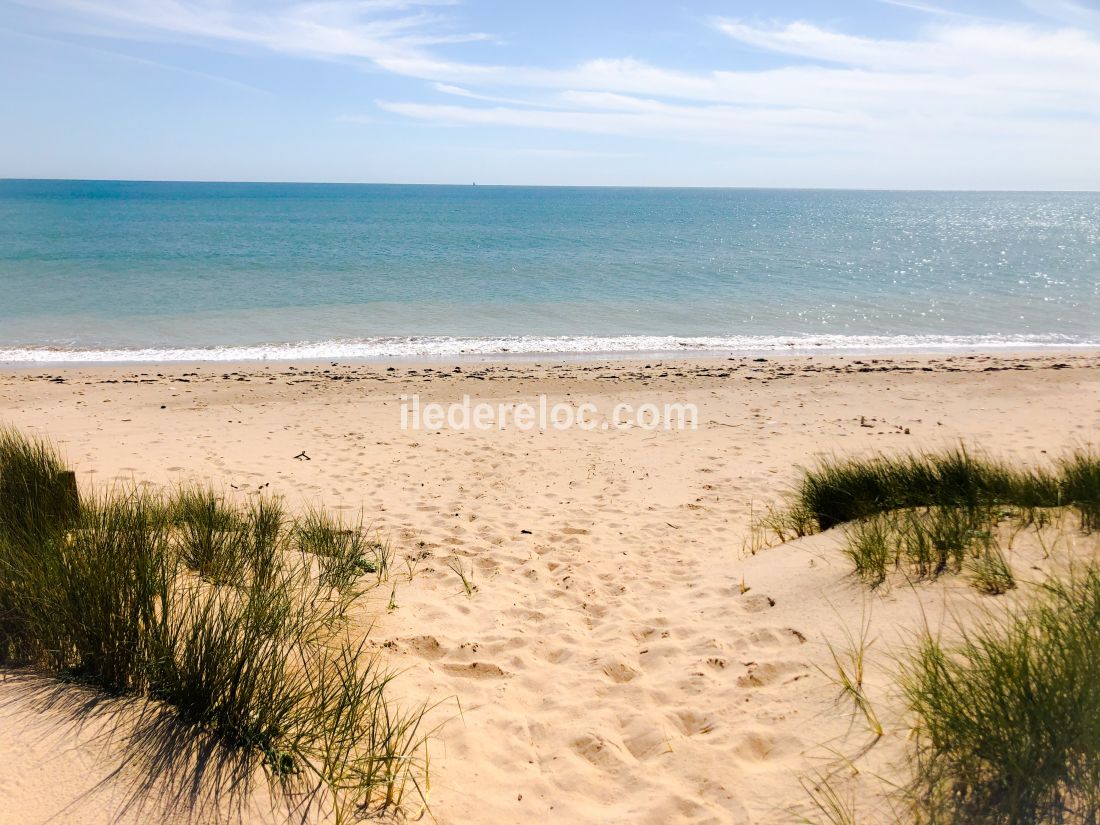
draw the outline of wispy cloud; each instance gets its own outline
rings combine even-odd
[[[915,2],[912,0],[876,0],[882,4],[907,9],[935,16],[959,19],[975,19],[976,16],[963,12],[925,3]]]
[[[1024,4],[1039,14],[1075,25],[1090,27],[1100,27],[1100,9],[1072,0],[1024,0]]]
[[[232,78],[134,55],[85,43],[74,43],[69,40],[14,30],[0,27],[0,36],[20,38],[53,48],[64,49],[75,49],[91,55],[113,61],[138,65],[175,74],[184,75],[242,91],[265,96],[272,96],[272,92]]]
[[[94,22],[113,25],[112,34],[139,38],[151,32],[191,39],[249,45],[291,55],[327,58],[375,60],[411,55],[427,47],[489,39],[485,33],[449,30],[449,19],[432,9],[456,4],[451,0],[320,0],[316,2],[257,2],[226,2],[222,0],[34,0],[18,0],[26,6],[47,7],[74,13]]]
[[[738,137],[744,145],[752,145],[799,142],[828,131],[852,128],[852,116],[816,110],[680,106],[655,101],[619,96],[612,103],[603,96],[587,99],[591,105],[584,108],[533,109],[506,107],[477,107],[385,101],[378,101],[378,106],[385,111],[424,121],[457,125],[501,126],[583,132],[612,135],[657,138],[679,138],[691,141]],[[563,96],[566,101],[585,106],[586,94],[575,93]]]
[[[996,25],[982,24],[942,26],[931,29],[929,37],[913,40],[887,40],[847,35],[804,22],[796,22],[769,28],[756,27],[736,20],[718,19],[714,26],[734,39],[748,45],[801,58],[886,71],[950,73],[966,70],[974,74],[996,71],[1014,64],[1029,71],[1048,70],[1054,68],[1088,70],[1100,68],[1100,41],[1085,32],[1066,29],[1046,32],[1022,25]]]
[[[532,101],[525,100],[521,98],[507,97],[478,93],[465,88],[444,83],[435,82],[431,84],[433,89],[443,94],[460,97],[471,100],[494,103],[519,106],[534,105]]]
[[[453,0],[56,0],[35,0],[36,8],[45,6],[105,26],[117,37],[175,37],[191,42],[253,47],[303,58],[350,61],[424,82],[424,95],[378,101],[377,108],[399,117],[428,124],[615,135],[625,140],[654,138],[795,151],[811,146],[822,155],[859,149],[889,153],[928,151],[928,147],[1000,146],[1011,136],[1012,146],[1032,154],[1059,152],[1096,137],[1100,124],[1100,37],[1089,26],[1100,14],[1071,0],[1026,0],[1065,22],[1048,26],[995,22],[971,17],[919,0],[879,0],[926,13],[933,23],[906,39],[877,38],[835,30],[804,19],[766,25],[730,18],[715,19],[699,36],[725,37],[730,45],[729,61],[708,71],[688,71],[628,57],[600,56],[563,69],[454,59],[455,45],[492,38],[457,24]],[[786,62],[781,68],[736,70],[738,47],[764,51]]]

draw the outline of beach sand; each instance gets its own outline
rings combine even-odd
[[[18,369],[0,373],[0,420],[54,440],[77,470],[81,485],[167,485],[202,479],[237,495],[278,494],[293,508],[322,504],[363,516],[396,550],[394,610],[376,604],[356,617],[398,675],[393,694],[405,704],[432,702],[431,816],[439,823],[784,823],[807,811],[806,778],[829,773],[871,810],[879,776],[899,779],[908,733],[889,674],[921,625],[961,620],[986,603],[961,577],[870,592],[852,576],[834,531],[765,550],[753,544],[751,515],[778,501],[816,457],[969,445],[1031,466],[1100,437],[1100,356],[1078,353],[752,358],[629,361],[384,364],[222,364]],[[11,672],[0,683],[0,822],[153,822],[159,804],[122,810],[146,776],[125,761],[127,710],[76,713],[77,701],[49,701]],[[399,396],[417,393],[422,401],[536,402],[542,392],[551,402],[594,403],[605,416],[616,403],[694,402],[700,411],[696,430],[402,431]],[[887,734],[878,743],[829,679],[830,651],[869,624],[867,693],[879,707]],[[1050,562],[1024,544],[1012,563],[1036,579]],[[245,822],[273,821],[261,788],[245,804]],[[1069,536],[1066,552],[1091,552],[1088,538]],[[155,776],[143,799],[164,793]]]

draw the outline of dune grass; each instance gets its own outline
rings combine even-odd
[[[891,570],[901,570],[917,578],[934,578],[946,572],[970,571],[972,584],[980,591],[994,596],[1014,588],[1013,574],[997,543],[998,524],[1007,518],[1019,525],[1040,527],[1049,522],[1051,509],[1069,508],[1077,513],[1081,530],[1088,533],[1100,528],[1100,456],[1090,450],[1080,450],[1046,468],[1021,468],[958,448],[944,452],[843,460],[827,459],[805,472],[788,508],[771,510],[754,524],[755,531],[765,531],[782,541],[847,524],[845,550],[860,577],[873,587],[882,584]]]
[[[1037,598],[1024,607],[983,623],[956,643],[946,643],[927,633],[901,676],[903,690],[917,719],[918,748],[913,793],[924,823],[985,823],[992,825],[1027,823],[1092,823],[1100,817],[1100,643],[1100,571],[1093,567],[1045,585]]]
[[[0,652],[5,660],[30,663],[69,678],[84,680],[112,692],[143,691],[148,685],[145,665],[163,649],[166,613],[170,608],[173,573],[166,532],[157,502],[146,495],[137,494],[88,502],[70,531],[33,532],[33,541],[23,531],[0,530],[0,603],[3,607],[0,623]]]
[[[995,544],[986,547],[971,558],[967,565],[972,585],[980,592],[992,596],[1001,595],[1016,588],[1016,580],[1011,568],[1000,549]]]
[[[43,440],[25,438],[18,431],[8,428],[0,428],[0,530],[9,535],[23,535],[29,539],[64,527],[75,515],[75,505],[66,480],[68,470],[52,445]]]
[[[940,506],[880,512],[857,521],[848,526],[844,551],[852,561],[859,576],[872,587],[882,584],[891,570],[903,570],[911,577],[922,579],[935,578],[946,572],[960,572],[968,560],[987,557],[992,553],[998,553],[995,534],[999,511],[986,507]]]
[[[1100,459],[1089,453],[1079,452],[1058,467],[1049,469],[1022,469],[957,448],[941,453],[923,453],[904,456],[878,456],[866,459],[828,460],[805,472],[791,510],[805,514],[815,522],[820,530],[890,511],[921,507],[950,507],[971,509],[999,505],[1027,508],[1057,507],[1082,501],[1100,501]]]
[[[1093,452],[1078,452],[1060,463],[1061,478],[1065,500],[1077,510],[1083,530],[1091,532],[1100,529],[1100,456]]]
[[[276,779],[298,779],[329,790],[329,805],[341,820],[364,808],[399,805],[407,788],[420,789],[426,764],[421,720],[426,709],[398,710],[387,697],[391,675],[348,636],[346,612],[354,597],[379,579],[388,564],[387,550],[367,542],[358,528],[347,528],[316,513],[290,519],[276,499],[259,499],[241,506],[204,488],[187,488],[167,497],[133,491],[114,491],[78,503],[68,500],[55,481],[67,471],[53,447],[8,430],[0,432],[0,661],[75,680],[114,693],[146,696],[173,707],[181,721],[214,735],[225,745],[256,756]]]
[[[168,504],[169,517],[175,527],[181,560],[194,572],[214,583],[237,584],[243,579],[248,561],[249,542],[247,516],[228,505],[222,495],[201,487],[184,487],[179,490]]]
[[[907,813],[895,819],[931,825],[1085,825],[1100,822],[1100,567],[1090,566],[1040,586],[1038,596],[992,613],[952,643],[926,632],[899,673],[900,686],[914,719],[914,778],[900,798]],[[947,572],[966,572],[976,590],[998,596],[1018,586],[997,539],[1002,521],[1041,532],[1062,526],[1062,514],[1075,511],[1081,532],[1100,530],[1100,455],[1082,449],[1042,469],[1023,469],[958,449],[943,453],[826,461],[805,473],[788,510],[771,512],[758,524],[782,540],[842,525],[847,529],[844,549],[862,579],[875,588],[897,569],[911,578],[933,578]],[[826,780],[807,786],[810,801],[825,822],[854,822],[853,807]],[[863,642],[844,655],[830,647],[837,675],[830,677],[861,707]]]
[[[342,593],[353,593],[356,585],[365,575],[380,580],[388,574],[392,553],[386,544],[369,538],[361,522],[348,523],[321,511],[311,510],[295,526],[294,531],[299,549],[314,556],[318,565],[318,576],[321,583]]]
[[[839,688],[841,697],[848,697],[856,710],[862,714],[870,730],[878,739],[884,735],[884,730],[864,687],[865,667],[869,645],[870,617],[865,611],[862,619],[858,636],[845,627],[846,645],[841,649],[828,642],[827,644],[833,666],[832,671],[821,669],[825,676]]]
[[[906,793],[907,820],[930,825],[1027,825],[1100,822],[1100,568],[1090,567],[1041,586],[1038,597],[990,614],[955,643],[924,633],[911,659],[901,666],[900,685],[915,719],[915,778]],[[811,519],[816,530],[846,525],[846,551],[861,578],[876,587],[895,569],[912,578],[933,578],[947,572],[966,572],[975,588],[988,595],[1004,594],[1018,585],[998,542],[999,525],[1006,520],[1041,531],[1062,524],[1061,514],[1075,511],[1082,532],[1100,529],[1100,457],[1081,450],[1043,469],[1021,469],[959,450],[938,454],[825,462],[805,474],[786,524]],[[831,818],[833,808],[814,797],[818,809]],[[849,678],[851,694],[859,687],[859,678]],[[838,667],[844,675],[860,671]]]

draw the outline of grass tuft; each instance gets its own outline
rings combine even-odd
[[[969,557],[986,555],[996,548],[995,530],[999,516],[997,511],[986,507],[940,507],[887,511],[859,520],[848,528],[845,552],[853,562],[858,575],[874,588],[884,582],[891,569],[903,569],[910,575],[919,579],[935,578],[946,572],[959,572]]]
[[[995,505],[1011,505],[1030,508],[1059,506],[1066,502],[1064,479],[1052,472],[1014,468],[998,461],[973,455],[962,447],[945,453],[846,460],[827,460],[804,474],[792,511],[809,514],[821,530],[890,511],[923,507],[947,507],[973,509]]]
[[[902,569],[918,578],[933,578],[969,567],[976,588],[995,595],[1014,587],[1011,571],[997,545],[998,522],[1011,515],[1019,529],[1046,526],[1068,506],[1077,511],[1082,531],[1090,532],[1100,527],[1100,456],[1090,451],[1078,451],[1047,470],[1017,468],[958,448],[944,453],[847,460],[827,460],[805,473],[792,504],[784,514],[770,514],[759,525],[785,540],[793,523],[806,533],[806,524],[821,530],[847,524],[845,550],[860,577],[874,588],[883,583],[891,569]]]
[[[1081,451],[1062,461],[1060,467],[1065,500],[1076,509],[1080,518],[1081,529],[1088,533],[1100,529],[1100,456],[1091,451]]]
[[[473,569],[472,565],[467,566],[459,556],[452,556],[446,563],[448,568],[458,576],[463,586],[467,598],[471,598],[478,588],[473,582],[472,578],[473,574]]]
[[[223,496],[209,489],[200,487],[184,487],[179,490],[170,504],[170,516],[178,531],[177,537],[181,559],[192,570],[211,582],[222,583],[237,583],[244,577],[247,537],[245,521],[237,510],[228,505]]]
[[[316,558],[319,569],[319,578],[324,585],[343,593],[352,593],[363,576],[371,576],[380,582],[388,573],[392,552],[388,546],[380,542],[368,539],[361,523],[348,524],[325,513],[311,510],[296,526],[297,545],[301,552],[310,554]]]
[[[299,776],[328,790],[330,806],[341,822],[359,810],[399,806],[407,789],[419,791],[426,766],[421,720],[427,709],[397,710],[385,691],[391,678],[378,661],[348,639],[345,615],[362,575],[381,577],[389,565],[388,549],[364,539],[362,533],[315,512],[300,520],[289,519],[277,499],[258,499],[241,506],[204,488],[186,488],[167,498],[139,492],[114,491],[75,505],[53,482],[66,470],[51,446],[0,430],[0,661],[32,667],[64,679],[76,679],[109,692],[151,697],[172,707],[182,721],[261,761],[272,777],[285,781]]]
[[[145,494],[106,497],[83,504],[79,521],[68,531],[49,530],[30,540],[26,534],[0,536],[0,602],[4,607],[0,628],[4,659],[87,681],[113,692],[142,691],[148,687],[147,664],[163,650],[165,624],[174,572],[158,499]]]
[[[869,646],[870,616],[865,612],[862,620],[858,637],[845,627],[847,645],[842,651],[829,642],[828,647],[836,675],[823,670],[824,675],[840,689],[842,698],[847,696],[852,701],[854,708],[863,715],[871,731],[877,739],[884,735],[884,729],[865,691],[864,684],[865,667],[867,650]]]
[[[978,591],[987,595],[1001,595],[1015,588],[1016,584],[1014,575],[1002,552],[996,547],[987,547],[972,558],[968,563],[971,583]]]
[[[844,550],[854,564],[857,575],[866,583],[874,588],[885,582],[888,572],[898,564],[898,552],[891,527],[897,522],[892,522],[881,513],[855,522],[847,531]]]
[[[918,750],[913,795],[925,813],[922,822],[987,824],[1096,822],[1100,811],[1100,673],[1100,572],[1093,567],[1060,583],[1048,583],[1034,603],[1006,614],[1005,620],[983,624],[951,646],[928,634],[922,639],[914,659],[903,670],[902,687],[917,718]]]
[[[66,526],[76,517],[78,506],[74,474],[69,470],[53,445],[43,440],[29,439],[17,430],[0,427],[0,533],[30,541]]]

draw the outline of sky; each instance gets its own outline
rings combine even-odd
[[[1100,0],[771,0],[70,0],[0,0],[0,177],[500,184],[1100,190]]]

